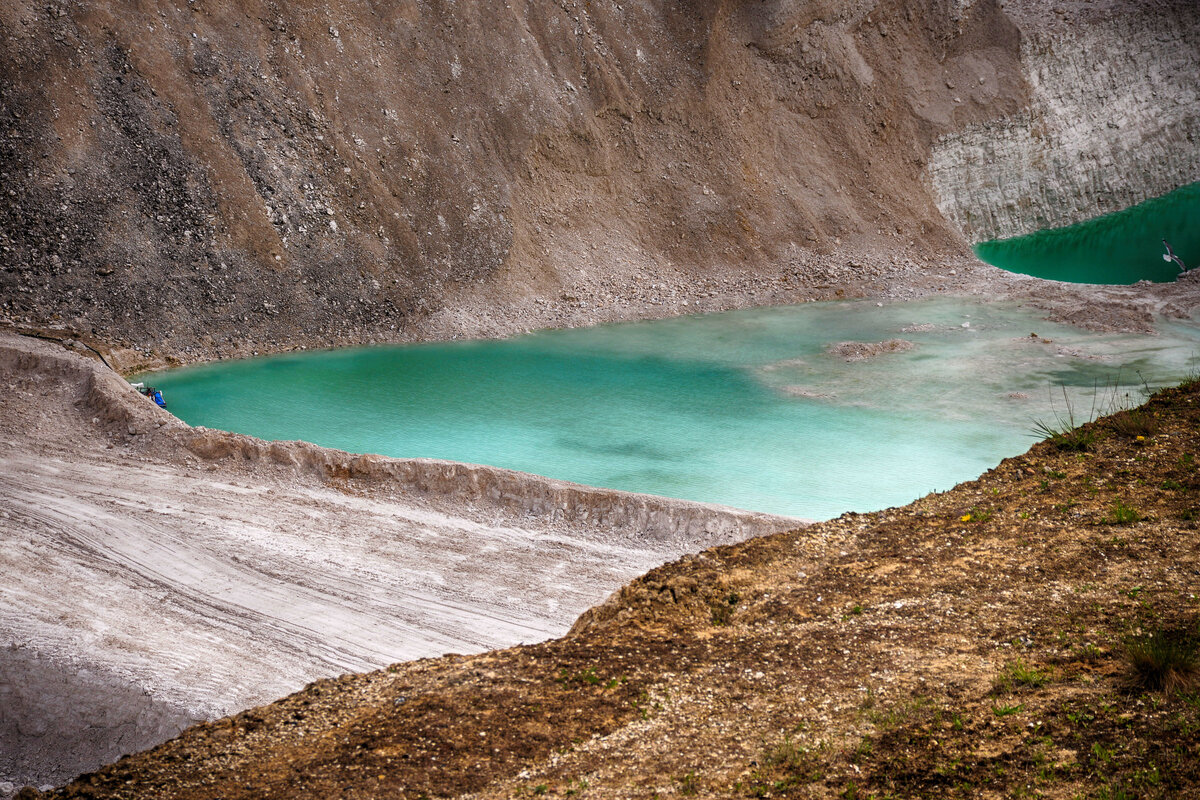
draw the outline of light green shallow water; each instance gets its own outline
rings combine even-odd
[[[1118,382],[1136,397],[1142,376],[1153,384],[1177,380],[1190,373],[1200,336],[1192,326],[1164,325],[1160,337],[1094,334],[1049,324],[1015,306],[937,299],[882,307],[866,302],[821,303],[531,334],[516,339],[316,352],[202,366],[143,377],[165,391],[170,410],[187,422],[275,439],[301,439],[346,450],[402,457],[431,457],[495,465],[598,486],[664,495],[818,519],[901,504],[969,478],[1030,447],[1033,422],[1065,411],[1059,385],[1070,386],[1075,411],[1087,415],[1095,389]],[[894,338],[913,341],[915,348],[851,364],[826,352],[827,345],[844,340],[879,341]]]
[[[1101,284],[1130,284],[1143,280],[1171,282],[1181,273],[1178,264],[1163,259],[1165,239],[1190,270],[1200,266],[1200,181],[1124,210],[1066,227],[1046,230],[1023,236],[977,244],[974,251],[980,259],[1008,271],[1059,281]]]

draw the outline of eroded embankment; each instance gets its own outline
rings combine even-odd
[[[0,340],[0,370],[36,374],[46,378],[82,383],[88,387],[81,411],[89,412],[108,435],[126,438],[132,446],[170,449],[175,444],[206,461],[230,461],[247,468],[281,467],[335,481],[355,481],[380,484],[388,490],[415,494],[443,509],[482,505],[514,517],[537,516],[555,522],[580,523],[664,542],[710,546],[722,540],[739,540],[777,529],[783,517],[657,496],[597,488],[494,467],[431,459],[399,459],[369,454],[353,454],[300,441],[270,442],[229,432],[193,427],[142,399],[119,374],[99,367],[95,362],[41,347],[30,348],[25,342],[7,336]]]
[[[0,338],[0,373],[7,385],[0,402],[0,565],[0,687],[5,697],[0,716],[0,779],[53,783],[165,739],[186,725],[273,699],[319,677],[454,651],[476,651],[559,635],[584,611],[631,577],[684,552],[792,526],[797,521],[699,504],[595,489],[484,467],[432,461],[399,461],[191,428],[150,404],[98,361],[44,341],[6,335]]]
[[[152,751],[123,760],[66,788],[63,797],[264,798],[297,796],[506,798],[524,796],[632,798],[673,793],[701,797],[961,796],[1190,797],[1200,792],[1200,710],[1191,695],[1160,691],[1126,656],[1128,644],[1158,636],[1196,651],[1200,421],[1200,382],[1163,392],[1143,408],[1087,425],[1075,436],[1039,444],[975,480],[901,508],[858,514],[685,557],[634,580],[558,640],[470,657],[448,657],[317,683],[282,701],[196,728]]]

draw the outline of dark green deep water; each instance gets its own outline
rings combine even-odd
[[[1200,186],[1199,182],[1184,186],[1166,195],[1152,199],[1127,209],[1063,228],[1050,229],[1019,237],[983,242],[975,246],[975,253],[981,260],[1009,271],[1057,281],[1100,284],[1131,284],[1139,281],[1168,282],[1175,280],[1181,271],[1175,263],[1162,260],[1164,238],[1190,269],[1200,267]]]
[[[1059,387],[1067,386],[1076,413],[1086,416],[1091,406],[1150,383],[1179,380],[1192,370],[1200,335],[1191,325],[1162,324],[1160,337],[1103,335],[1052,325],[1016,306],[938,299],[876,307],[872,302],[819,303],[533,334],[512,339],[314,352],[215,364],[140,377],[165,390],[170,410],[187,422],[275,439],[301,439],[350,451],[484,463],[600,486],[711,502],[818,519],[901,504],[972,477],[1030,446],[1033,422],[1067,411]],[[878,341],[908,339],[915,348],[851,364],[826,352],[827,345],[845,340]]]

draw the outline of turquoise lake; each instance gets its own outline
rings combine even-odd
[[[1062,228],[1047,229],[1023,236],[980,243],[973,248],[980,259],[1008,271],[1067,282],[1103,284],[1131,284],[1139,281],[1168,282],[1175,280],[1182,270],[1177,263],[1164,259],[1166,241],[1190,270],[1200,266],[1200,181],[1131,207]]]
[[[1072,410],[1080,418],[1118,401],[1141,402],[1143,382],[1155,386],[1178,381],[1194,371],[1200,332],[1194,325],[1163,322],[1158,336],[1104,335],[1047,323],[1037,313],[1014,306],[945,298],[883,305],[862,301],[809,304],[537,333],[509,339],[311,352],[199,366],[138,377],[164,390],[170,411],[190,423],[277,440],[301,439],[350,451],[489,464],[582,483],[817,519],[898,505],[976,476],[1033,444],[1032,426]],[[913,348],[851,363],[827,351],[841,341],[878,342],[892,339],[911,341]]]

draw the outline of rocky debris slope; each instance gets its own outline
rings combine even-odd
[[[1022,109],[1026,92],[1017,29],[993,0],[945,5],[894,0],[630,5],[452,3],[328,4],[316,9],[264,0],[212,0],[133,8],[124,3],[18,0],[0,7],[0,313],[20,324],[59,322],[110,341],[190,359],[321,342],[410,338],[425,335],[432,316],[451,326],[457,310],[500,306],[525,299],[598,303],[604,295],[580,293],[596,282],[625,287],[710,281],[742,272],[774,278],[831,252],[859,258],[884,245],[914,257],[960,250],[926,189],[925,160],[936,136]],[[940,76],[970,69],[989,75],[987,88],[960,102]],[[547,324],[531,305],[526,320]],[[457,329],[477,333],[468,318]]]
[[[316,683],[282,701],[190,729],[176,740],[83,777],[51,796],[88,798],[457,797],[650,797],[1006,796],[1019,792],[1066,798],[1099,791],[1158,798],[1193,796],[1200,791],[1200,712],[1191,694],[1161,689],[1154,667],[1126,655],[1156,642],[1200,652],[1195,586],[1200,484],[1200,382],[1156,395],[1147,405],[1056,436],[973,481],[901,508],[856,515],[712,550],[655,569],[582,616],[564,639],[474,656],[426,660]],[[1196,674],[1181,666],[1176,686],[1196,686]]]
[[[639,573],[678,554],[796,525],[796,520],[662,498],[601,490],[487,467],[357,456],[300,443],[268,443],[237,435],[190,428],[149,402],[99,362],[46,342],[0,336],[0,575],[0,780],[56,784],[127,753],[160,743],[188,725],[275,699],[316,678],[454,651],[473,652],[561,635],[578,614]]]
[[[0,322],[38,327],[50,324],[127,349],[127,364],[149,356],[187,361],[309,346],[512,333],[525,329],[857,293],[864,283],[895,291],[927,281],[970,240],[1115,207],[1195,178],[1196,93],[1191,83],[1197,25],[1190,0],[1107,0],[1101,3],[879,0],[593,6],[570,1],[524,7],[481,2],[375,5],[333,3],[312,9],[265,0],[208,0],[141,8],[113,1],[15,0],[0,10]]]
[[[1016,114],[968,125],[965,129],[942,136],[933,146],[929,168],[938,207],[973,242],[1019,235],[1078,222],[1127,207],[1200,179],[1200,93],[1195,78],[1200,56],[1200,17],[1191,3],[1139,3],[1136,13],[1126,3],[1057,3],[1050,15],[1044,2],[1018,2],[1005,5],[1022,30],[1021,61],[1030,90],[1029,105]],[[947,78],[947,85],[967,96],[979,90],[973,73]],[[979,87],[988,82],[981,73]]]

